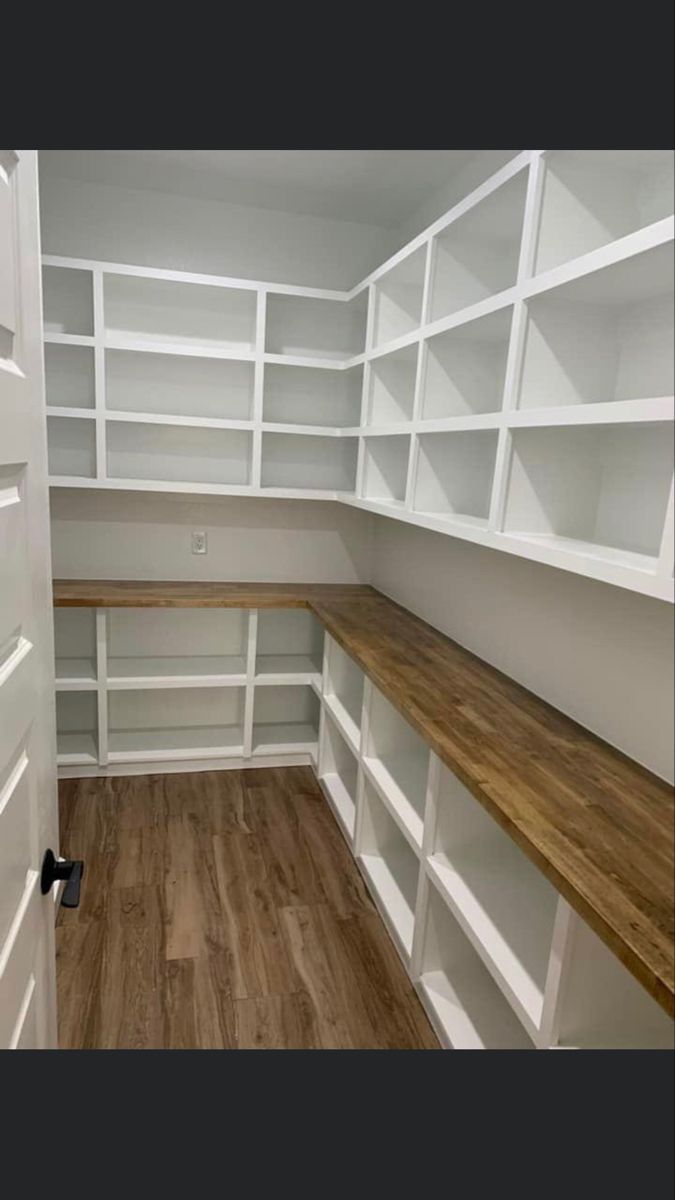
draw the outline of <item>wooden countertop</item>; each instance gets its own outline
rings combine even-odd
[[[368,586],[330,585],[58,580],[53,585],[56,606],[307,607],[432,748],[670,1015],[675,1013],[673,935],[673,792],[668,785],[477,657]]]

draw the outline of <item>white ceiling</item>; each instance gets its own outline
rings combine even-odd
[[[48,150],[40,152],[40,170],[43,176],[56,176],[181,194],[296,213],[394,228],[405,222],[435,189],[442,187],[483,151],[471,150],[168,150]]]

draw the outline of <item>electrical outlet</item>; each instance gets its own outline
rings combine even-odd
[[[207,535],[205,531],[192,531],[191,536],[191,552],[194,554],[207,554]]]

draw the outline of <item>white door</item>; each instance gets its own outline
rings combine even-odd
[[[42,896],[39,869],[47,846],[58,852],[58,838],[51,598],[51,570],[48,523],[47,460],[41,322],[40,251],[36,151],[0,151],[0,1048],[56,1048],[56,999],[54,939],[54,891]]]

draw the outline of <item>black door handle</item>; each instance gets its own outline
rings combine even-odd
[[[62,906],[74,908],[79,906],[81,881],[84,871],[84,862],[80,860],[57,860],[52,850],[47,848],[43,859],[41,873],[41,891],[43,895],[48,894],[55,880],[65,880],[66,884],[61,901]]]

